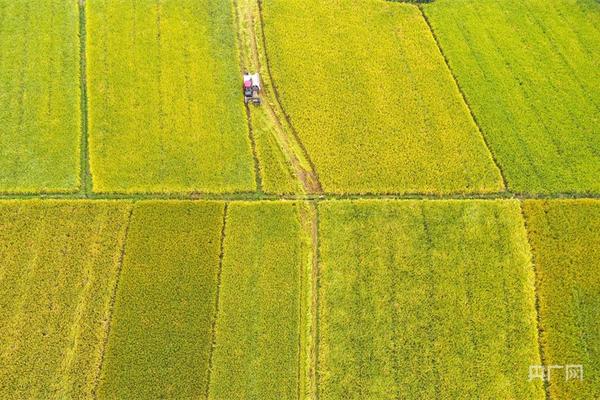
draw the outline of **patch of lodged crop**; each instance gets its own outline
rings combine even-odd
[[[316,0],[263,0],[267,49],[273,76],[282,104],[314,162],[324,190],[339,193],[357,192],[396,193],[418,192],[425,193],[495,192],[503,189],[500,175],[440,53],[425,21],[416,7],[379,1],[354,0],[327,2]]]
[[[293,203],[268,203],[233,203],[228,208],[218,317],[216,328],[216,337],[209,398],[216,399],[250,398],[263,399],[298,399],[300,364],[299,356],[300,305],[302,288],[302,270],[307,254],[301,240],[297,206]]]
[[[528,382],[528,367],[540,363],[537,340],[534,300],[534,279],[523,221],[517,201],[405,201],[399,202],[365,201],[333,201],[320,203],[319,381],[320,399],[387,399],[391,398],[434,399],[497,398],[544,399],[541,381]]]
[[[101,356],[101,345],[105,335],[105,323],[109,313],[110,298],[114,288],[130,203],[63,201],[0,201],[0,399],[46,399],[91,398],[94,380]]]
[[[80,182],[79,173],[80,114],[78,12],[76,1],[47,1],[39,2],[0,0],[0,192],[71,192],[77,190]]]
[[[600,200],[553,200],[549,201],[525,201],[524,206],[537,274],[542,340],[546,365],[562,366],[562,369],[553,369],[550,376],[549,388],[552,399],[587,399],[600,398],[600,275],[597,270],[600,263]],[[566,380],[566,365],[581,365],[583,369],[583,381],[574,376]]]
[[[223,213],[223,205],[217,202],[139,202],[134,211],[128,235],[121,277],[116,295],[109,336],[97,393],[99,398],[122,399],[199,398],[205,394],[208,372],[208,363],[214,315]]]
[[[600,192],[600,98],[600,30],[600,3],[594,0],[517,0],[501,1],[439,0],[424,8],[442,47],[507,179],[509,188],[518,192],[541,193],[566,192]]]
[[[231,4],[226,1],[162,1],[146,0],[130,2],[122,0],[106,2],[89,0],[87,4],[90,158],[95,192],[225,192],[251,191],[256,189],[251,148],[240,89],[237,51],[235,47]]]

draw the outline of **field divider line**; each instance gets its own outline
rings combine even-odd
[[[121,279],[128,238],[133,214],[135,207],[135,203],[132,203],[128,215],[123,236],[123,240],[120,251],[116,274],[114,287],[110,297],[105,332],[100,351],[100,358],[93,385],[92,392],[92,398],[97,399],[97,392],[100,382],[101,373],[104,365],[106,352],[112,327],[112,322],[116,300]]]
[[[311,275],[311,282],[312,286],[311,291],[312,296],[311,301],[312,318],[311,329],[312,348],[310,353],[312,370],[310,371],[312,399],[319,400],[319,347],[320,317],[320,252],[319,229],[320,222],[318,204],[315,200],[309,204],[311,216],[311,236],[312,252]]]
[[[88,102],[87,79],[87,47],[86,43],[87,39],[86,8],[86,0],[78,0],[79,13],[80,65],[80,105],[81,119],[80,123],[81,127],[80,150],[80,177],[81,193],[87,197],[92,193],[93,187],[93,182],[89,158],[89,123]]]
[[[458,91],[460,94],[464,104],[468,110],[473,121],[476,126],[479,133],[491,158],[499,172],[505,191],[509,192],[509,186],[503,170],[484,133],[480,123],[472,108],[464,91],[458,80],[456,75],[451,66],[448,58],[445,53],[432,25],[424,10],[422,5],[417,6],[424,21],[428,27],[431,34],[442,57]]]
[[[211,328],[211,342],[209,351],[206,386],[205,393],[205,398],[209,399],[211,380],[212,376],[214,351],[216,347],[216,338],[217,324],[220,307],[220,295],[222,279],[222,274],[224,254],[224,247],[226,235],[227,217],[229,204],[226,202],[223,209],[223,215],[220,242],[219,259],[217,273],[217,279],[215,293],[214,316]]]
[[[315,186],[314,188],[310,187],[304,187],[308,193],[315,192],[320,193],[323,191],[316,167],[310,156],[309,152],[300,137],[284,107],[276,84],[272,72],[271,63],[268,54],[267,40],[265,30],[265,24],[262,0],[256,0],[258,8],[258,12],[260,31],[260,39],[255,31],[252,39],[256,42],[262,40],[262,51],[265,61],[265,67],[273,93],[273,98],[276,107],[282,115],[297,145],[300,149],[302,154],[294,154],[295,157],[304,159],[310,167],[310,171],[306,171],[310,177],[300,177],[304,186]],[[272,110],[276,119],[279,124],[283,125],[279,119],[277,111]]]
[[[254,192],[224,193],[155,193],[151,192],[145,193],[94,193],[87,195],[80,193],[18,193],[0,194],[0,201],[13,201],[20,200],[24,201],[41,200],[80,200],[99,201],[112,200],[135,201],[153,200],[206,201],[223,201],[227,202],[244,201],[332,201],[363,200],[377,200],[381,201],[394,200],[432,200],[436,201],[453,200],[485,200],[489,201],[514,199],[519,200],[600,200],[600,194],[568,193],[541,194],[515,193],[504,192],[500,193],[456,193],[442,194],[420,193],[386,193],[378,194],[374,193],[354,194],[327,193],[307,194],[286,194],[282,195]]]
[[[542,366],[546,366],[546,361],[545,350],[543,340],[543,329],[541,319],[541,309],[539,292],[540,280],[533,247],[529,232],[529,228],[527,218],[523,206],[523,201],[519,200],[519,208],[523,222],[523,226],[526,234],[526,238],[530,256],[530,261],[534,276],[534,302],[536,317],[536,328],[538,351],[540,358],[540,363]],[[551,400],[549,383],[548,381],[544,379],[543,384],[546,400]]]

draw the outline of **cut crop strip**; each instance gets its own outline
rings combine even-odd
[[[306,160],[310,166],[310,171],[304,171],[300,173],[300,177],[303,181],[307,193],[318,193],[323,191],[322,187],[316,167],[306,147],[302,141],[289,116],[283,107],[278,90],[277,85],[274,80],[271,68],[271,64],[268,53],[267,40],[265,32],[265,24],[263,12],[263,0],[257,0],[258,12],[260,24],[260,39],[257,37],[257,33],[253,31],[253,40],[262,40],[262,47],[266,63],[266,69],[273,93],[273,99],[278,109],[283,116],[287,126],[292,133],[295,141],[302,151],[302,155],[296,155],[297,158]],[[302,174],[309,175],[302,179]],[[277,118],[277,112],[273,110]],[[258,48],[255,43],[254,48]]]

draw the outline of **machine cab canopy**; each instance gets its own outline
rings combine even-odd
[[[244,88],[248,88],[252,87],[255,88],[260,89],[260,78],[258,73],[251,74],[247,73],[246,72],[243,76],[244,84]]]

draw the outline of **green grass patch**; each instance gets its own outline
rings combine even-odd
[[[565,369],[552,369],[549,384],[552,399],[587,399],[600,398],[600,275],[597,270],[600,263],[600,200],[554,200],[550,201],[525,201],[524,206],[537,274],[542,341],[545,358],[544,363],[549,366],[583,365],[583,380],[572,379],[566,380]]]
[[[324,191],[340,193],[443,193],[494,192],[503,190],[501,177],[436,45],[417,7],[378,1],[353,0],[329,2],[317,0],[264,0],[263,9],[268,54],[275,83],[283,105],[315,165]]]
[[[78,190],[80,182],[80,114],[78,13],[77,2],[55,0],[39,2],[0,0],[0,192],[73,192]]]
[[[509,188],[514,191],[536,193],[571,192],[600,192],[600,154],[600,57],[600,3],[594,0],[514,0],[504,1],[438,0],[424,8],[452,68],[508,181]]]
[[[412,398],[416,399],[503,398],[545,398],[541,382],[528,382],[528,367],[539,362],[534,301],[534,278],[523,221],[517,201],[342,201],[320,203],[320,252],[319,383],[321,399],[357,398],[367,399]]]
[[[127,218],[131,205],[127,202],[35,201],[0,201],[0,349],[0,397],[4,399],[41,399],[90,398],[106,331],[105,323],[108,318],[110,299],[116,280],[120,252],[123,243]]]
[[[201,397],[205,392],[208,373],[208,361],[214,312],[223,210],[223,204],[200,202],[143,202],[137,204],[131,221],[121,277],[116,297],[109,338],[98,389],[98,398],[127,398],[144,399]]]
[[[86,7],[88,56],[90,160],[95,192],[224,192],[251,191],[256,189],[252,155],[241,92],[241,79],[233,28],[232,5],[226,1],[129,1],[119,0],[107,2],[89,0]]]
[[[216,343],[209,397],[215,399],[251,398],[256,399],[297,399],[301,372],[300,353],[300,316],[302,283],[307,251],[303,246],[300,234],[301,230],[296,203],[234,203],[229,206],[226,231],[218,318],[216,328]]]

